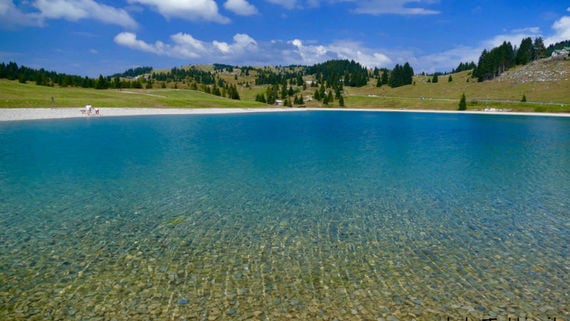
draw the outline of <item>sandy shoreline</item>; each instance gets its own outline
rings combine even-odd
[[[94,111],[90,116],[82,112],[82,108],[77,107],[75,108],[0,108],[0,121],[13,121],[30,120],[53,119],[80,118],[93,118],[110,117],[133,116],[156,115],[186,115],[243,113],[275,112],[294,111],[299,109],[283,108],[99,108],[99,115],[95,115]]]
[[[81,108],[76,108],[0,108],[0,122],[13,121],[51,119],[82,118],[116,117],[125,116],[162,115],[184,115],[217,114],[244,113],[276,112],[309,111],[363,111],[386,112],[436,113],[459,114],[513,115],[536,116],[565,117],[570,117],[570,114],[546,113],[499,112],[469,111],[449,111],[427,110],[407,110],[385,109],[361,109],[339,108],[241,108],[100,108],[100,115],[87,115],[81,112]]]

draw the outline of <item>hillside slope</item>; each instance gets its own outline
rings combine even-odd
[[[344,86],[343,91],[344,105],[349,108],[379,108],[453,110],[457,109],[460,96],[465,92],[470,110],[480,110],[492,108],[531,112],[570,112],[570,60],[543,59],[524,66],[515,67],[492,81],[479,82],[471,76],[470,70],[440,77],[436,83],[432,83],[432,76],[418,75],[413,77],[413,84],[396,88],[391,88],[385,85],[381,87],[376,86],[377,79],[372,76],[366,85],[359,87]],[[247,73],[237,69],[230,71],[217,71],[215,76],[229,84],[237,87],[241,100],[233,100],[190,89],[193,83],[185,79],[175,82],[153,82],[152,89],[112,89],[100,90],[80,88],[39,86],[31,82],[23,84],[16,81],[0,80],[0,107],[51,107],[51,97],[55,98],[55,107],[76,107],[88,104],[101,107],[254,107],[267,105],[254,101],[259,93],[265,93],[270,85],[255,85],[259,70],[254,70]],[[312,99],[318,87],[293,85],[294,94],[305,98],[304,102],[296,107],[339,107],[340,103],[337,98],[325,105],[322,101]],[[214,72],[213,66],[195,66],[205,71]],[[301,82],[314,81],[314,75],[305,75]],[[298,72],[300,67],[289,72]],[[522,102],[524,96],[527,102]]]
[[[267,106],[258,102],[234,100],[216,96],[193,90],[161,89],[126,89],[122,90],[112,89],[101,90],[69,87],[57,87],[39,86],[32,83],[23,84],[16,81],[0,79],[0,108],[41,107],[52,107],[51,97],[55,97],[53,107],[80,107],[90,104],[97,107],[154,107],[158,108],[179,107],[204,108],[209,107],[236,107],[240,108],[251,107],[263,107]]]
[[[451,110],[456,109],[462,93],[466,95],[469,109],[473,110],[491,108],[507,109],[516,111],[537,112],[545,111],[554,112],[570,112],[570,60],[559,60],[543,59],[524,66],[513,68],[494,80],[481,82],[471,77],[471,72],[466,71],[449,75],[440,76],[437,83],[431,83],[432,76],[414,76],[414,84],[397,88],[390,88],[386,86],[376,87],[372,80],[366,87],[355,88],[345,87],[346,105],[351,107],[374,108],[397,108]],[[523,95],[528,102],[521,102]]]

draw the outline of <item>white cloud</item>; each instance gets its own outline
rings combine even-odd
[[[358,42],[350,41],[337,41],[327,46],[327,50],[334,53],[338,59],[347,59],[356,61],[369,68],[380,67],[390,67],[393,62],[385,53],[382,53],[375,49],[364,47]]]
[[[156,9],[162,16],[169,18],[173,17],[191,20],[203,20],[221,23],[228,23],[231,21],[226,17],[222,16],[218,11],[217,3],[213,0],[127,0],[131,3],[137,3],[150,6]]]
[[[196,39],[192,35],[184,33],[178,33],[170,36],[171,42],[167,44],[161,41],[157,41],[153,44],[137,39],[136,34],[129,32],[123,32],[115,36],[114,41],[118,44],[136,50],[154,54],[161,56],[166,56],[181,59],[192,59],[198,62],[207,62],[211,63],[219,61],[240,61],[240,59],[244,59],[257,51],[257,42],[252,38],[245,34],[236,34],[233,38],[233,43],[228,43],[215,40],[211,42],[207,42]]]
[[[365,66],[370,68],[379,67],[391,67],[392,59],[385,54],[374,49],[363,47],[360,43],[351,41],[337,41],[327,45],[305,45],[301,39],[295,39],[286,43],[293,47],[283,50],[283,56],[289,59],[286,63],[293,64],[311,65],[332,59],[346,59],[356,61]]]
[[[133,29],[137,27],[137,23],[125,10],[98,3],[92,0],[37,0],[32,5],[40,11],[39,16],[43,19],[64,19],[74,21],[85,19],[94,19],[105,23],[118,25],[126,28]]]
[[[570,39],[570,16],[564,16],[553,23],[552,28],[554,30],[554,34],[552,36],[548,37],[544,40],[546,46]],[[570,12],[570,8],[568,8],[569,13]]]
[[[135,50],[149,53],[160,56],[170,57],[178,59],[191,59],[191,63],[207,63],[224,62],[239,65],[284,65],[295,64],[310,65],[332,59],[347,59],[354,60],[368,67],[391,67],[392,61],[387,55],[379,51],[364,47],[360,43],[348,41],[340,41],[329,44],[307,44],[298,38],[288,41],[275,40],[271,41],[259,42],[246,34],[235,34],[231,43],[217,40],[207,41],[199,40],[186,33],[178,33],[170,36],[169,42],[158,41],[151,43],[138,39],[136,33],[124,32],[117,35],[114,39],[115,43]]]
[[[145,41],[138,40],[136,34],[129,32],[123,32],[115,36],[114,40],[117,44],[125,46],[137,50],[157,54],[161,54],[161,48],[164,46],[158,42],[154,45],[150,45],[144,42]]]
[[[26,26],[42,26],[42,20],[37,13],[25,13],[14,5],[13,1],[9,0],[0,0],[0,27],[5,28],[12,28]]]
[[[529,37],[534,38],[539,37],[541,34],[540,28],[536,27],[527,27],[529,28],[515,29],[507,33],[498,35],[490,39],[483,41],[481,51],[484,49],[491,49],[500,46],[504,41],[510,42],[514,46],[519,46],[522,40]]]
[[[429,0],[345,0],[353,2],[356,4],[355,13],[376,15],[387,14],[419,15],[429,15],[438,14],[441,12],[438,11],[427,9],[420,5],[432,4],[439,1]],[[407,5],[411,3],[417,3],[418,5],[414,7]]]
[[[296,64],[304,64],[308,65],[313,64],[324,61],[328,56],[328,50],[324,46],[320,45],[310,45],[308,46],[304,45],[302,41],[298,39],[295,39],[286,43],[291,44],[295,49],[291,51],[288,50],[289,55],[298,55],[298,58],[294,58],[292,59],[297,60]]]
[[[224,8],[233,12],[236,14],[245,16],[254,15],[258,13],[256,7],[252,5],[245,0],[227,0],[224,5]]]

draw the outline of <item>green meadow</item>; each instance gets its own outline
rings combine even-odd
[[[477,82],[468,71],[440,76],[437,82],[433,82],[431,76],[419,75],[414,77],[413,84],[396,88],[386,86],[376,87],[376,79],[371,79],[367,85],[360,87],[344,87],[344,106],[350,108],[456,110],[462,93],[466,94],[468,110],[481,110],[492,108],[524,112],[570,112],[570,60],[558,61],[543,60],[529,65],[516,67],[494,80],[482,82]],[[219,76],[229,83],[236,83],[241,100],[233,100],[189,89],[188,86],[177,89],[168,84],[167,88],[158,88],[158,83],[153,89],[107,89],[101,90],[70,87],[56,87],[39,86],[31,82],[23,84],[16,81],[0,80],[0,107],[52,107],[51,97],[54,97],[54,107],[78,107],[90,104],[96,107],[113,107],[198,108],[221,107],[225,108],[264,107],[269,106],[255,101],[256,94],[265,92],[267,86],[244,86],[238,84],[254,83],[255,78],[251,76],[236,76],[223,73]],[[316,88],[310,86],[304,90],[299,87],[296,94],[306,97],[303,107],[339,107],[338,99],[324,106],[320,101],[310,99]]]
[[[208,94],[198,91],[183,89],[126,89],[122,90],[112,89],[103,90],[67,87],[66,88],[41,86],[31,83],[22,84],[16,81],[0,80],[0,108],[52,107],[51,97],[54,97],[54,107],[80,107],[88,104],[98,107],[149,107],[162,108],[175,107],[179,108],[183,107],[200,108],[212,107],[225,108],[263,107],[267,105],[252,101],[233,100]]]

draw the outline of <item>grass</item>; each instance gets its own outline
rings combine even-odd
[[[16,81],[0,80],[0,108],[39,107],[51,107],[51,97],[55,98],[55,107],[79,107],[90,104],[96,107],[175,107],[182,108],[186,107],[193,108],[221,107],[228,108],[265,107],[267,106],[253,101],[233,100],[207,94],[202,92],[182,89],[153,89],[145,90],[141,89],[115,90],[111,89],[105,90],[78,88],[69,88],[38,86],[32,83],[22,84]]]
[[[371,79],[368,85],[361,87],[344,87],[345,107],[356,108],[422,109],[437,110],[456,110],[462,93],[466,95],[469,110],[479,110],[487,108],[509,109],[514,111],[533,112],[570,112],[570,61],[552,62],[545,61],[529,67],[525,66],[514,68],[506,73],[507,77],[480,83],[473,79],[468,71],[452,74],[452,82],[448,82],[448,75],[440,76],[437,83],[428,82],[431,76],[414,76],[414,84],[397,88],[389,88],[388,86],[376,87],[376,79]],[[185,107],[196,108],[219,107],[236,108],[268,106],[254,101],[257,94],[265,92],[266,86],[237,86],[241,98],[240,102],[187,89],[188,83],[167,83],[165,89],[151,89],[101,90],[77,88],[66,88],[38,86],[32,83],[22,85],[16,81],[0,80],[0,107],[51,107],[51,96],[55,97],[55,107],[76,107],[88,104],[98,107]],[[219,76],[229,83],[254,83],[254,76],[237,76],[223,73]],[[556,80],[538,80],[541,72],[563,74]],[[306,107],[327,107],[320,102],[315,100],[305,103]],[[309,88],[301,93],[304,97],[313,95],[315,88]],[[328,107],[340,107],[335,99]],[[527,97],[527,102],[521,102],[523,95]],[[175,85],[186,89],[173,89]]]
[[[533,81],[529,82],[501,81],[497,80],[480,83],[470,77],[468,72],[452,74],[454,80],[448,83],[448,76],[440,76],[438,83],[429,83],[427,80],[432,78],[427,76],[414,76],[414,84],[397,88],[390,88],[386,86],[376,87],[371,83],[367,86],[356,88],[345,88],[345,92],[348,96],[345,101],[347,106],[367,108],[392,108],[450,110],[457,109],[461,94],[465,93],[468,103],[468,109],[472,110],[490,108],[512,109],[513,111],[560,112],[570,112],[570,80],[548,81],[539,82]],[[523,94],[527,97],[527,102],[521,102]]]

